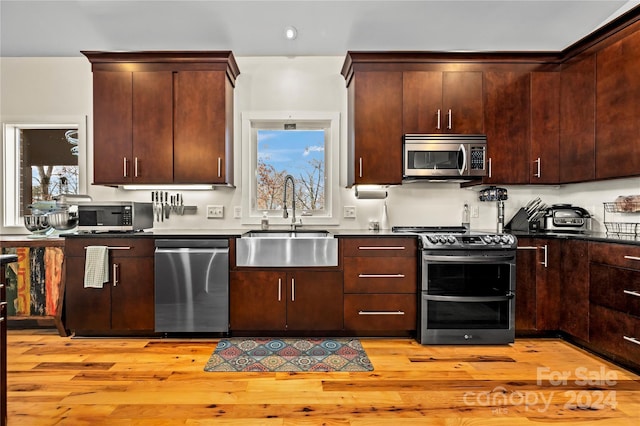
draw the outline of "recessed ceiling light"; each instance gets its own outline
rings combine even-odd
[[[292,40],[296,39],[297,35],[297,30],[295,27],[291,26],[287,26],[285,29],[285,36],[288,40]]]

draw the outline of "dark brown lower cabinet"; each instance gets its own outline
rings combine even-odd
[[[589,327],[590,339],[590,343],[593,348],[617,361],[627,364],[632,363],[636,368],[640,368],[640,317],[627,314],[593,303],[590,306],[590,323]]]
[[[342,271],[296,270],[291,271],[271,270],[231,271],[230,276],[230,319],[231,331],[337,331],[343,329],[343,286]]]
[[[589,341],[589,257],[588,253],[589,245],[587,241],[567,240],[562,242],[561,277],[560,292],[559,296],[562,304],[560,311],[560,329],[572,336],[585,341]]]
[[[65,244],[66,258],[66,326],[78,334],[98,334],[102,333],[109,334],[121,332],[154,332],[154,240],[149,238],[111,239],[95,239],[69,238]],[[103,245],[108,247],[109,259],[109,282],[105,283],[102,288],[84,288],[85,248],[91,245]]]

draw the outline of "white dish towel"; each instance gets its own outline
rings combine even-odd
[[[108,250],[107,246],[88,246],[86,250],[84,284],[84,288],[103,288],[103,284],[109,281],[108,254]]]

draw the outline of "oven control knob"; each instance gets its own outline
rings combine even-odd
[[[493,241],[492,237],[490,236],[492,235],[485,235],[484,237],[483,235],[483,239],[487,244],[491,244]]]
[[[447,242],[447,238],[444,236],[440,236],[439,235],[438,242],[442,244],[446,244]]]
[[[427,238],[428,241],[433,244],[437,244],[438,242],[438,238],[436,236],[428,235]]]
[[[447,237],[447,241],[449,244],[453,244],[456,243],[456,238],[453,236],[451,235]]]
[[[500,242],[500,236],[498,235],[493,235],[493,242],[497,244],[498,243]]]
[[[513,242],[513,237],[510,235],[502,235],[500,239],[502,244],[512,244]]]

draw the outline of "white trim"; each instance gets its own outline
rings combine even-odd
[[[3,209],[2,214],[2,223],[4,228],[15,228],[24,230],[23,219],[19,210],[19,182],[18,177],[19,157],[15,128],[29,129],[48,128],[78,128],[78,164],[79,170],[78,185],[80,194],[86,194],[88,187],[87,136],[87,128],[88,116],[81,115],[77,116],[14,116],[2,118],[2,163],[3,167],[2,188]]]
[[[339,180],[340,116],[340,112],[295,112],[282,111],[278,112],[242,112],[242,131],[241,142],[243,155],[241,167],[242,183],[242,225],[259,225],[262,215],[253,208],[255,188],[253,188],[255,178],[250,174],[255,173],[253,165],[257,163],[256,150],[252,145],[253,122],[266,121],[274,121],[281,122],[289,120],[296,121],[324,121],[330,123],[329,127],[330,141],[325,146],[325,173],[328,179],[325,183],[325,207],[326,215],[318,216],[302,216],[303,225],[339,225],[338,209],[340,195],[338,190]],[[290,221],[280,218],[269,217],[270,223],[276,225],[287,225]]]

